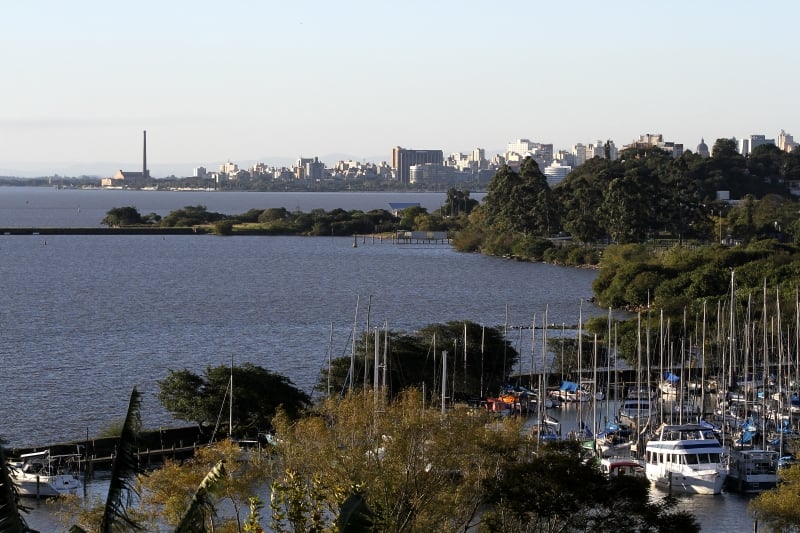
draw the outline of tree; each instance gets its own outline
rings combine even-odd
[[[541,452],[529,458],[504,464],[497,476],[486,479],[487,502],[491,507],[483,517],[488,532],[561,531],[582,531],[605,532],[628,531],[688,532],[701,530],[690,513],[674,511],[678,501],[671,497],[659,502],[650,501],[649,480],[630,476],[607,477],[601,473],[596,463],[585,460],[580,444],[575,441],[562,441],[542,446]]]
[[[108,211],[105,216],[101,221],[101,224],[111,227],[117,227],[141,224],[143,221],[141,215],[135,207],[115,207]]]
[[[242,531],[241,522],[250,504],[251,497],[273,477],[273,462],[265,451],[256,449],[246,450],[228,439],[206,447],[198,448],[192,460],[179,462],[170,460],[142,480],[143,497],[142,505],[151,521],[175,526],[190,519],[197,525],[202,524],[210,531]],[[234,511],[226,514],[226,518],[215,518],[215,507],[222,505]],[[215,483],[208,485],[209,475],[214,473]],[[220,472],[220,465],[224,465],[224,473]],[[200,530],[196,527],[192,531]]]
[[[420,206],[411,206],[402,210],[398,228],[403,229],[410,230],[414,229],[415,220],[419,216],[428,214],[427,209]]]
[[[310,397],[284,376],[270,372],[262,367],[247,362],[240,366],[229,366],[208,367],[202,376],[188,370],[171,370],[166,378],[160,381],[158,398],[162,405],[178,419],[195,422],[202,428],[218,420],[222,408],[226,401],[230,401],[229,384],[233,381],[233,435],[242,436],[248,432],[269,430],[275,411],[280,407],[293,419],[310,403]],[[220,421],[222,427],[228,427],[228,420]]]
[[[555,200],[544,176],[533,158],[527,157],[521,165],[519,174],[507,166],[500,168],[489,184],[483,203],[488,224],[496,232],[503,233],[507,232],[548,236],[557,225],[558,218]]]
[[[430,324],[411,334],[390,331],[379,333],[379,352],[384,353],[384,343],[388,340],[387,382],[389,387],[387,393],[391,398],[401,394],[404,389],[412,387],[424,388],[432,400],[439,401],[437,390],[441,392],[442,366],[442,351],[448,351],[448,390],[455,386],[449,395],[461,399],[482,397],[489,391],[498,391],[518,361],[519,354],[504,337],[500,328],[485,327],[469,321],[461,322],[452,321],[445,324]],[[361,389],[364,381],[358,377],[366,375],[371,380],[374,372],[375,335],[361,336],[356,348],[354,388]],[[324,369],[316,388],[327,393],[328,376],[330,372],[332,393],[337,393],[349,387],[350,356],[333,359],[330,370]],[[464,365],[464,349],[465,329],[467,346],[466,355],[466,369]]]
[[[199,205],[197,206],[187,206],[182,209],[176,210],[171,212],[159,222],[162,227],[185,227],[199,225],[210,224],[219,220],[226,218],[223,214],[208,211],[206,206]]]
[[[797,489],[800,479],[800,466],[794,465],[789,468],[780,470],[780,478],[781,482],[775,489],[763,492],[750,503],[750,507],[757,515],[759,521],[767,525],[774,531],[793,531],[800,527],[800,494]]]
[[[292,424],[278,416],[276,420],[276,437],[280,443],[276,449],[287,474],[279,478],[290,491],[282,501],[283,528],[272,528],[278,531],[310,531],[310,524],[316,524],[316,531],[328,531],[333,517],[343,514],[344,504],[353,494],[360,494],[370,512],[375,531],[465,531],[475,520],[482,498],[482,481],[496,472],[500,464],[513,460],[520,441],[520,423],[511,419],[490,425],[489,412],[476,412],[473,417],[457,412],[442,416],[438,409],[424,408],[419,390],[408,390],[379,410],[372,409],[373,397],[371,393],[355,392],[342,398],[329,398],[317,406],[312,414]]]
[[[478,201],[470,198],[469,191],[450,188],[447,192],[447,196],[441,210],[444,217],[453,217],[464,214],[468,215],[473,209],[479,205]]]

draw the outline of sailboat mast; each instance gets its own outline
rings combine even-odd
[[[352,334],[351,357],[349,373],[348,375],[349,379],[349,391],[352,392],[354,385],[355,358],[356,348],[357,327],[358,313],[360,295],[357,295],[357,300],[353,325]]]
[[[441,403],[441,413],[443,416],[446,412],[446,391],[447,369],[447,350],[442,351],[442,380]]]
[[[229,429],[228,436],[230,440],[232,437],[233,413],[233,372],[234,364],[233,355],[231,355],[230,373],[229,390],[230,388],[229,401]]]
[[[365,392],[369,385],[369,341],[370,336],[371,300],[372,296],[369,294],[368,301],[368,305],[366,321],[365,339],[365,343],[364,372],[364,388]]]

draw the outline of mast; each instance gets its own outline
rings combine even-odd
[[[351,357],[349,373],[349,391],[352,392],[354,385],[354,375],[355,363],[356,343],[357,329],[358,309],[359,305],[360,295],[357,295],[357,299],[354,322],[353,323],[351,353]]]
[[[448,353],[446,350],[442,352],[442,380],[441,403],[441,413],[443,416],[446,412],[446,391],[447,369],[447,357]]]
[[[370,335],[371,301],[372,295],[368,295],[368,305],[366,321],[365,345],[364,370],[364,388],[365,392],[369,385],[369,341]]]
[[[232,437],[233,413],[233,370],[234,366],[233,359],[233,355],[231,355],[230,373],[229,390],[230,388],[229,401],[229,427],[228,438],[231,439]]]
[[[705,409],[705,379],[706,357],[705,353],[706,335],[706,324],[707,314],[706,309],[707,301],[704,299],[703,306],[702,337],[701,342],[702,342],[701,349],[701,368],[700,391],[701,398],[700,403],[700,410],[699,421],[702,421]]]
[[[330,330],[328,352],[328,364],[327,387],[327,393],[329,397],[331,394],[331,383],[332,375],[331,377],[332,369],[332,355],[333,333],[333,321],[330,325]]]
[[[482,399],[484,395],[484,355],[485,333],[485,326],[482,326],[481,343],[481,357],[480,380],[480,398]]]
[[[467,393],[467,324],[465,321],[464,326],[464,335],[463,366],[463,391],[466,398]]]

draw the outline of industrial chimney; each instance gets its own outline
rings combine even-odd
[[[143,178],[149,178],[149,172],[147,169],[147,158],[146,135],[146,129],[143,132],[143,167],[142,174]]]

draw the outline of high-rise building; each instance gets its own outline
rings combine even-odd
[[[743,155],[749,155],[756,147],[767,144],[775,145],[775,139],[768,139],[763,135],[750,135],[749,138],[744,138],[740,140],[738,146],[739,152]]]
[[[396,145],[392,152],[392,168],[394,169],[396,178],[400,183],[406,185],[410,184],[410,167],[414,165],[430,164],[437,165],[443,165],[444,161],[443,150],[421,150],[405,149]]]
[[[782,129],[778,138],[778,143],[777,145],[780,150],[788,152],[791,152],[797,144],[793,140],[793,136],[790,134],[788,134]]]
[[[572,147],[573,161],[575,166],[579,166],[585,163],[587,158],[587,147],[580,142]]]

